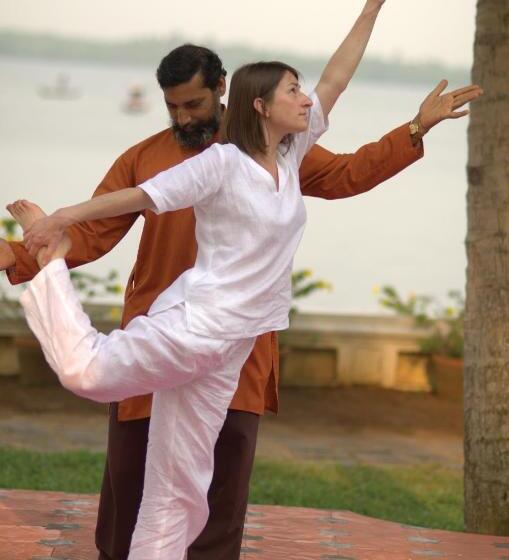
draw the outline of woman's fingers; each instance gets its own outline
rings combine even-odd
[[[51,240],[48,245],[45,257],[45,264],[47,264],[49,257],[54,253],[58,246],[61,240],[61,239],[60,235],[59,237],[53,236]]]
[[[24,235],[24,241],[25,247],[28,251],[31,256],[35,257],[40,249],[44,246],[44,239],[41,239],[39,235],[33,233],[29,230],[27,230]]]

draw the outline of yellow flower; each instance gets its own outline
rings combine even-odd
[[[118,306],[112,306],[109,311],[109,315],[110,319],[114,321],[118,321],[121,319],[122,315],[122,307]]]

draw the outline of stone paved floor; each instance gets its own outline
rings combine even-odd
[[[509,560],[509,538],[502,538],[424,529],[377,520],[348,512],[272,506],[249,506],[241,560],[422,560],[426,558],[436,558],[444,560]],[[93,542],[93,531],[97,506],[97,496],[45,492],[0,490],[0,560],[95,560],[97,556]]]

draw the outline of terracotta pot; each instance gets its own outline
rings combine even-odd
[[[434,393],[441,397],[451,400],[459,401],[463,399],[463,359],[450,357],[442,355],[435,354],[430,357],[429,364],[429,376]]]

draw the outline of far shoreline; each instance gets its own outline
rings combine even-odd
[[[32,33],[8,29],[0,29],[0,56],[14,59],[43,60],[47,62],[53,62],[139,68],[155,68],[162,56],[177,45],[184,43],[186,39],[180,36],[171,36],[167,38],[136,38],[119,41],[99,41],[77,38],[70,38],[63,35]],[[359,68],[356,79],[360,82],[394,83],[405,84],[435,84],[446,76],[452,84],[469,82],[469,72],[467,68],[444,65],[436,61],[418,63],[405,61],[398,58],[384,59],[367,56]],[[229,72],[247,61],[270,59],[279,59],[284,60],[295,66],[306,76],[315,76],[319,74],[326,60],[321,57],[304,57],[291,52],[262,50],[241,44],[213,44],[209,45],[220,53]]]

